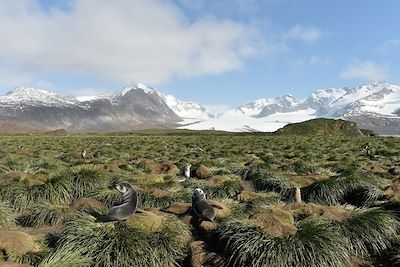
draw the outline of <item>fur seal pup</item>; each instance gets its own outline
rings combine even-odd
[[[198,188],[196,188],[192,194],[192,209],[193,211],[200,220],[204,220],[213,221],[215,218],[215,212],[213,208],[208,202],[206,198],[206,195],[202,189]]]
[[[183,182],[190,178],[190,174],[192,165],[191,164],[187,164],[185,168],[184,174],[183,176],[181,175],[176,178],[177,180],[177,182]]]
[[[115,187],[120,193],[122,193],[120,200],[120,204],[111,208],[109,213],[107,216],[109,220],[115,221],[115,220],[119,221],[126,220],[127,218],[135,213],[138,205],[138,197],[137,193],[129,184],[125,182],[123,182],[116,184]]]

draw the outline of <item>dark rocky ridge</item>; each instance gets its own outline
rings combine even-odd
[[[4,104],[0,106],[0,120],[9,123],[24,124],[36,129],[47,130],[51,130],[63,128],[70,132],[107,131],[124,131],[136,129],[142,125],[145,127],[170,127],[181,120],[165,103],[158,94],[146,93],[140,89],[133,89],[122,95],[122,93],[111,99],[104,99],[94,100],[72,105],[54,105],[46,106],[42,104],[22,103],[10,105]]]

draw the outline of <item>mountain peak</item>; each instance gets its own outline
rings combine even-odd
[[[76,104],[78,101],[74,96],[66,94],[51,92],[44,90],[35,88],[28,85],[21,85],[10,91],[6,95],[1,97],[4,101],[11,103],[30,104],[40,103],[40,104],[48,106],[49,105],[65,105]]]
[[[48,91],[37,89],[26,84],[22,85],[21,85],[8,92],[7,95],[20,94],[27,94],[39,92],[44,93],[49,93]]]
[[[153,88],[146,85],[140,82],[134,85],[126,86],[122,89],[122,90],[120,94],[123,96],[127,93],[132,90],[142,90],[147,94],[154,94],[159,92]]]

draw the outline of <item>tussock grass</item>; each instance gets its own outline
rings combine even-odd
[[[242,206],[242,210],[247,213],[252,214],[264,208],[273,204],[277,204],[280,203],[280,196],[276,193],[272,192],[270,193],[266,193],[266,195],[263,195],[252,199],[239,201]]]
[[[238,174],[243,178],[247,180],[252,180],[255,186],[257,191],[270,192],[276,192],[280,194],[282,198],[291,199],[292,197],[294,188],[286,182],[283,179],[267,170],[257,167],[249,167],[251,168],[246,168],[239,171]]]
[[[15,263],[22,264],[28,264],[34,266],[38,266],[45,256],[47,255],[48,251],[46,250],[41,250],[43,251],[35,252],[29,252],[25,254],[21,255],[15,254],[11,254],[7,255],[7,260]]]
[[[14,213],[7,203],[0,201],[0,229],[6,229],[12,227],[15,223]]]
[[[332,177],[328,179],[316,182],[302,189],[302,195],[303,199],[309,202],[313,202],[325,204],[338,204],[347,202],[361,206],[367,205],[380,198],[383,194],[377,187],[380,183],[379,179],[372,175],[362,173],[352,168],[342,171],[340,175]]]
[[[220,240],[224,245],[224,251],[229,266],[252,266],[256,267],[267,266],[299,266],[303,267],[338,266],[345,266],[349,261],[350,255],[343,243],[343,237],[322,220],[316,217],[309,217],[299,223],[297,233],[293,235],[274,237],[270,236],[262,227],[257,226],[250,222],[246,221],[232,221],[222,226],[219,235]]]
[[[184,182],[185,187],[191,188],[192,191],[196,188],[202,188],[205,193],[206,191],[208,198],[223,198],[234,197],[238,195],[242,190],[243,192],[243,187],[240,182],[240,178],[235,176],[217,176],[205,180],[189,179]]]
[[[355,210],[352,215],[352,218],[334,223],[334,226],[337,227],[342,236],[346,239],[345,244],[350,245],[353,254],[357,256],[365,257],[369,255],[376,255],[387,249],[391,242],[396,236],[396,230],[400,227],[400,223],[396,220],[394,215],[387,211],[385,211],[379,208],[372,208],[368,209],[363,209]]]
[[[63,222],[64,219],[68,216],[69,208],[68,206],[53,205],[49,203],[43,202],[41,203],[35,203],[26,211],[25,215],[21,216],[18,220],[21,225],[28,227],[36,227],[44,225],[57,225]]]
[[[72,267],[88,267],[91,265],[92,259],[85,255],[78,249],[72,248],[73,247],[63,246],[65,247],[60,247],[56,250],[46,256],[40,263],[37,267],[57,267],[61,266]]]
[[[143,191],[144,192],[139,192],[139,199],[140,206],[142,209],[146,209],[155,207],[161,209],[165,209],[171,205],[171,203],[176,202],[185,202],[190,201],[190,193],[184,192],[185,191],[175,192],[170,192],[166,191],[165,194],[157,195],[153,192]]]
[[[97,200],[103,203],[109,208],[110,208],[117,203],[119,203],[121,194],[117,190],[111,189],[99,189],[89,194],[89,197]]]
[[[93,168],[79,168],[79,169],[71,173],[72,179],[72,184],[74,191],[73,193],[75,198],[83,197],[89,193],[102,188],[106,187],[108,184],[108,180],[102,170]]]
[[[60,234],[60,239],[58,243],[58,247],[62,247],[67,246],[76,249],[93,259],[92,266],[175,266],[180,259],[184,257],[184,250],[189,233],[187,226],[174,217],[168,217],[165,222],[161,230],[154,232],[147,232],[142,229],[135,228],[123,222],[111,223],[96,223],[94,217],[83,213],[78,213],[74,218],[66,222]]]

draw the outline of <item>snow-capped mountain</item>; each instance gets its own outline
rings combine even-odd
[[[195,102],[178,100],[178,99],[171,95],[165,94],[161,92],[154,88],[148,86],[142,83],[139,83],[133,86],[127,86],[122,89],[122,91],[107,98],[113,101],[117,98],[124,95],[128,92],[132,90],[143,90],[146,94],[155,95],[159,96],[167,105],[170,108],[181,118],[186,121],[196,121],[208,119],[213,115],[205,107]]]
[[[142,128],[167,127],[174,127],[200,130],[205,129],[211,129],[233,131],[274,131],[289,123],[298,122],[320,117],[331,118],[341,118],[357,122],[361,128],[369,129],[378,133],[400,135],[400,87],[386,82],[375,82],[353,88],[330,88],[316,91],[304,99],[299,99],[290,94],[273,98],[263,98],[217,115],[211,113],[203,106],[195,102],[183,101],[140,83],[136,85],[124,87],[120,92],[112,94],[76,97],[72,95],[50,92],[25,86],[18,87],[4,96],[0,96],[0,122],[11,123],[20,123],[36,129],[49,130],[63,128],[72,131],[121,131]]]
[[[244,105],[235,109],[236,113],[248,116],[262,116],[263,113],[267,113],[272,110],[276,110],[276,112],[281,109],[291,109],[297,106],[301,101],[293,96],[290,94],[274,98],[265,98],[259,99],[255,101]]]
[[[195,102],[187,101],[183,101],[179,100],[173,96],[160,93],[159,94],[168,106],[180,117],[185,120],[192,120],[190,119],[199,120],[203,120],[211,118],[213,115],[203,106]]]
[[[72,131],[122,131],[140,128],[170,127],[182,120],[164,101],[155,91],[148,88],[143,89],[139,87],[125,88],[120,92],[111,96],[89,96],[79,99],[71,95],[50,92],[25,86],[22,86],[15,89],[4,96],[0,96],[0,121],[9,123],[22,124],[36,129],[49,130],[62,128]]]
[[[26,85],[18,87],[13,90],[9,92],[4,96],[0,96],[0,104],[14,105],[19,104],[32,105],[55,106],[62,106],[75,105],[80,102],[73,96],[66,94],[50,92],[30,87]]]
[[[357,122],[361,128],[370,129],[383,134],[400,134],[400,86],[390,84],[386,82],[372,82],[374,83],[364,85],[351,89],[346,87],[342,88],[331,88],[323,90],[318,90],[313,93],[306,99],[300,100],[291,95],[287,95],[270,99],[266,98],[260,99],[235,109],[229,111],[218,117],[187,126],[184,128],[197,129],[212,129],[234,131],[248,131],[249,129],[261,131],[274,131],[287,124],[320,117],[331,118],[342,118]]]

